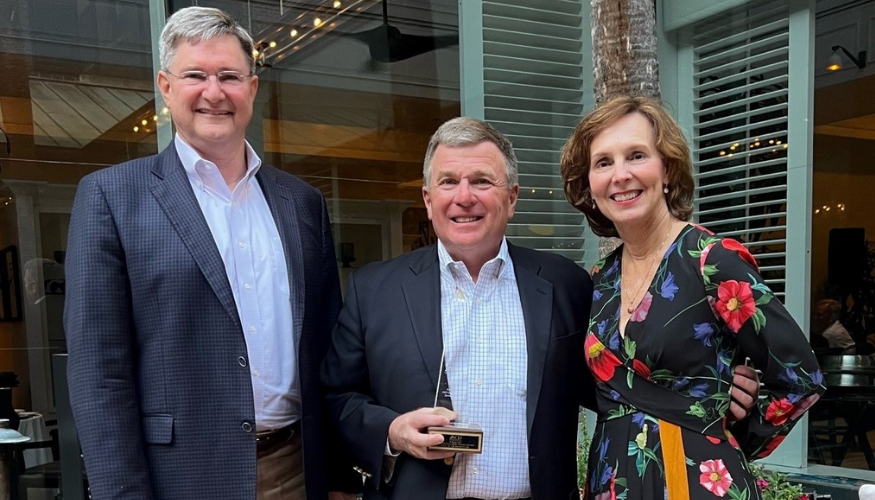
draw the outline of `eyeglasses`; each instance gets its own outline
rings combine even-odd
[[[252,77],[253,73],[246,74],[236,71],[231,70],[227,71],[222,71],[215,73],[208,73],[201,71],[194,70],[184,72],[178,75],[166,70],[164,71],[180,80],[184,85],[191,86],[197,86],[206,84],[211,76],[215,76],[218,84],[224,87],[239,87],[243,85],[247,79]]]

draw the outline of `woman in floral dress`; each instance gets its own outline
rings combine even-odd
[[[691,216],[694,185],[689,151],[678,125],[655,100],[622,97],[602,105],[583,118],[563,152],[562,171],[568,200],[585,214],[596,235],[621,237],[623,244],[594,267],[592,313],[585,344],[587,362],[597,382],[598,419],[588,462],[587,495],[595,499],[709,499],[723,496],[736,500],[755,500],[761,496],[744,457],[758,458],[770,454],[824,390],[822,373],[803,333],[759,275],[755,260],[741,243],[717,236],[702,227],[684,222]],[[747,419],[727,429],[726,416],[730,403],[733,365],[747,356],[761,372],[766,394]]]

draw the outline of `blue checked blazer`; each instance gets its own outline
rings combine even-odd
[[[443,348],[441,323],[440,270],[436,246],[430,246],[382,263],[369,264],[349,276],[345,303],[321,372],[331,412],[358,468],[368,477],[364,491],[365,500],[445,500],[452,468],[441,460],[421,460],[402,453],[395,464],[393,476],[387,484],[381,476],[389,424],[402,413],[433,405]],[[508,244],[508,250],[513,262],[525,324],[528,361],[527,386],[527,412],[528,450],[518,450],[528,455],[532,500],[579,500],[576,478],[576,445],[579,404],[594,408],[594,383],[584,359],[584,339],[589,319],[592,285],[589,275],[569,259]],[[485,435],[484,446],[488,446],[489,438]]]
[[[254,500],[256,496],[255,415],[246,344],[223,262],[176,152],[172,145],[156,156],[138,159],[88,175],[80,183],[72,213],[66,264],[67,295],[64,320],[69,350],[68,376],[71,399],[93,499],[205,499]],[[335,462],[341,455],[327,437],[336,434],[325,429],[318,373],[341,302],[333,242],[324,197],[300,179],[264,164],[257,175],[281,237],[288,266],[295,337],[298,342],[298,365],[303,402],[302,433],[308,499],[327,498],[328,481],[341,482],[345,468]]]

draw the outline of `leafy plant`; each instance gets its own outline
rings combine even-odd
[[[582,408],[579,415],[579,430],[577,446],[577,471],[578,487],[582,498],[587,475],[587,467],[588,453],[591,443],[591,439],[588,434],[585,415],[585,412]]]
[[[808,497],[803,496],[802,485],[790,482],[786,478],[786,474],[775,471],[766,470],[762,465],[751,464],[751,471],[756,480],[757,487],[760,489],[764,500],[803,500]]]

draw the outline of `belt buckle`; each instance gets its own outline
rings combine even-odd
[[[256,435],[256,444],[259,446],[267,446],[272,443],[275,442],[290,438],[298,431],[298,421],[285,427],[269,431],[260,435]]]

